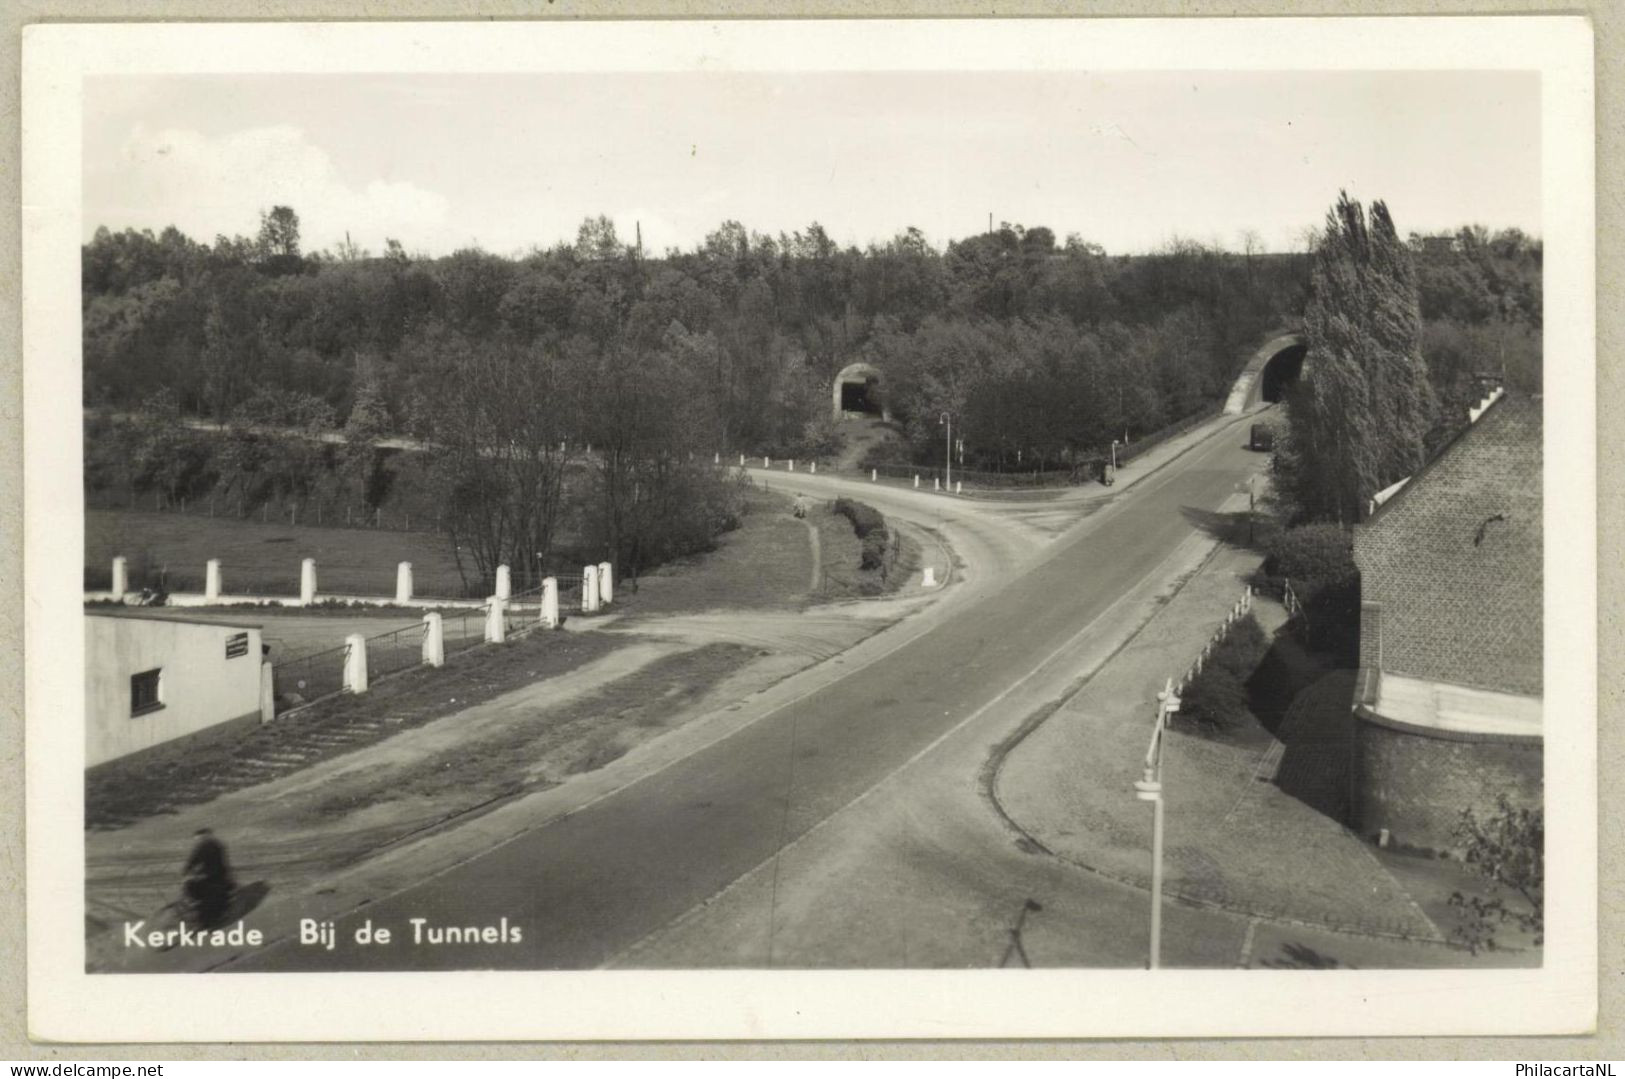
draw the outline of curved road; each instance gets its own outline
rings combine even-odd
[[[547,969],[600,967],[714,897],[963,726],[1012,721],[999,709],[1047,657],[1061,652],[1145,578],[1159,574],[1185,541],[1255,472],[1261,459],[1243,449],[1241,427],[1233,421],[1139,482],[1052,543],[1034,536],[1027,555],[992,537],[994,509],[956,499],[937,502],[962,530],[981,534],[1002,572],[965,583],[933,628],[891,652],[653,775],[400,893],[382,898],[339,920],[335,950],[301,946],[287,940],[224,966],[229,970]],[[504,917],[524,935],[516,942],[413,946],[409,919],[422,918],[431,926],[498,926]],[[355,946],[353,929],[368,919],[396,930],[390,945]],[[875,502],[920,511],[914,491],[875,490]],[[265,926],[274,939],[294,927]]]

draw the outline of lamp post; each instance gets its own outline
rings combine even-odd
[[[949,412],[943,411],[939,418],[939,425],[946,426],[945,443],[945,488],[951,491],[952,448],[953,450],[951,416]]]
[[[1160,968],[1160,949],[1163,867],[1164,807],[1162,779],[1162,763],[1164,744],[1164,732],[1171,715],[1179,710],[1180,702],[1169,679],[1157,695],[1158,705],[1156,723],[1145,760],[1144,778],[1134,783],[1137,799],[1152,802],[1153,814],[1151,906],[1148,970]]]

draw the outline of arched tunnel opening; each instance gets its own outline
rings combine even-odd
[[[1282,401],[1289,387],[1301,377],[1307,349],[1306,344],[1297,343],[1279,351],[1266,362],[1261,375],[1261,396],[1264,401],[1275,403]]]
[[[866,363],[854,363],[841,370],[835,379],[832,389],[832,410],[835,419],[865,417],[889,418],[884,398],[881,372]]]

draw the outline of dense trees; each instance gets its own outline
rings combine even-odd
[[[1297,381],[1288,395],[1289,429],[1276,454],[1282,489],[1304,518],[1352,523],[1362,519],[1367,501],[1377,490],[1412,473],[1423,461],[1425,438],[1433,421],[1434,399],[1421,353],[1421,318],[1414,267],[1383,202],[1374,202],[1368,219],[1363,207],[1344,193],[1329,213],[1315,256],[1310,297],[1304,316],[1308,377]]]

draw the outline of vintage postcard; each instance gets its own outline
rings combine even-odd
[[[1588,1031],[1596,1015],[1595,504],[1591,43],[1584,19],[852,21],[31,26],[23,44],[29,1012],[35,1037],[92,1041],[1526,1034]]]

